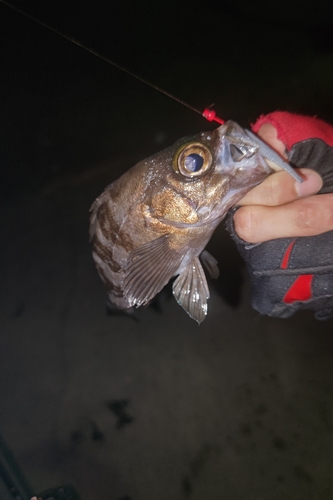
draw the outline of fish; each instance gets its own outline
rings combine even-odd
[[[217,260],[204,249],[216,228],[228,212],[248,191],[261,182],[274,171],[266,162],[260,151],[259,143],[234,121],[228,121],[213,131],[203,132],[180,140],[168,148],[141,161],[105,188],[104,192],[95,200],[91,208],[90,225],[90,238],[93,249],[93,258],[98,272],[106,288],[109,307],[132,313],[135,308],[149,304],[156,295],[174,277],[172,288],[175,299],[194,320],[199,324],[207,317],[209,290],[204,267],[213,279],[219,275]]]

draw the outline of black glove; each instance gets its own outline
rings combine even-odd
[[[299,309],[310,309],[315,311],[315,318],[325,320],[333,316],[333,231],[310,237],[284,238],[269,241],[257,244],[251,244],[239,238],[234,230],[233,215],[238,207],[234,207],[229,213],[227,219],[227,228],[235,242],[240,253],[244,259],[250,275],[253,308],[262,314],[284,318],[291,316]],[[324,183],[319,193],[333,192],[333,147],[328,145],[321,139],[308,139],[293,145],[288,155],[290,163],[296,168],[305,167],[318,171],[322,176]]]

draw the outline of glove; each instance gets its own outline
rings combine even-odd
[[[250,275],[252,307],[262,314],[284,318],[290,317],[299,309],[310,309],[315,311],[315,318],[325,320],[333,316],[333,231],[310,237],[282,238],[257,244],[251,244],[239,238],[234,229],[233,216],[238,207],[234,207],[229,213],[227,219],[227,228],[236,243],[237,247],[245,262]],[[261,116],[252,128],[255,133],[265,123],[271,123],[277,131],[277,136],[286,146],[288,161],[296,168],[305,167],[318,171],[323,179],[323,186],[319,193],[333,192],[333,127],[319,119],[297,115],[285,112],[274,112],[265,116]]]

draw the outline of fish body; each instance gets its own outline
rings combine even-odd
[[[206,317],[209,291],[204,271],[199,256],[211,275],[216,278],[218,274],[217,261],[204,250],[215,229],[230,208],[252,188],[263,180],[272,172],[260,154],[258,146],[239,125],[230,121],[213,131],[201,133],[193,137],[182,139],[170,147],[138,163],[105,189],[91,206],[90,235],[93,246],[93,257],[99,274],[107,289],[109,304],[124,311],[147,304],[169,281],[172,277],[177,276],[173,284],[173,293],[178,303],[199,323]]]

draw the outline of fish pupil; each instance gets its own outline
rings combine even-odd
[[[199,154],[193,153],[185,157],[184,161],[184,165],[187,171],[190,172],[196,172],[200,171],[203,165],[204,161],[204,160]]]

